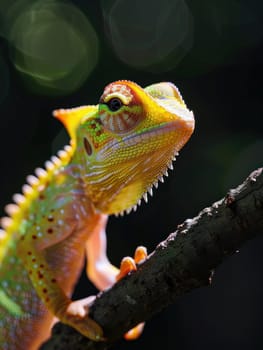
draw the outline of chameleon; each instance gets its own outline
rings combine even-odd
[[[49,337],[55,319],[71,326],[85,336],[96,341],[105,340],[103,330],[88,314],[88,307],[80,300],[72,301],[71,296],[83,268],[85,256],[87,260],[86,268],[87,276],[99,290],[106,290],[131,270],[136,268],[136,264],[146,258],[147,253],[141,246],[136,250],[134,259],[126,256],[122,261],[119,269],[111,264],[106,254],[106,235],[105,230],[109,214],[122,215],[136,209],[143,198],[147,201],[147,194],[152,195],[152,191],[173,166],[173,162],[193,132],[195,124],[193,112],[188,109],[179,91],[174,84],[167,82],[156,83],[144,88],[131,81],[121,80],[106,85],[97,105],[85,105],[80,107],[54,110],[53,115],[62,122],[70,137],[70,143],[44,164],[45,168],[36,168],[35,175],[27,176],[27,182],[22,188],[22,194],[13,195],[14,203],[6,205],[7,216],[1,219],[0,241],[0,349],[5,350],[35,350]]]

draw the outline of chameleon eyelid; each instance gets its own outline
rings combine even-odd
[[[129,98],[129,97],[122,94],[118,92],[114,92],[114,93],[109,94],[103,99],[102,103],[106,104],[111,100],[114,98],[116,98],[120,100],[123,104],[124,105],[128,105],[131,100],[131,98]]]

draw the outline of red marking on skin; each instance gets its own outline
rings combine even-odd
[[[52,217],[48,217],[48,221],[50,222],[54,221],[54,218]]]
[[[51,301],[50,300],[48,297],[44,300],[47,302]]]
[[[42,264],[41,263],[40,268],[44,268],[44,265]]]
[[[36,237],[38,236],[34,235],[32,237],[34,240],[38,238]]]
[[[39,198],[41,200],[45,199],[45,197],[42,193],[41,195],[40,193]]]
[[[42,291],[44,292],[42,293],[47,293],[47,289],[45,288],[44,287]]]
[[[86,153],[90,156],[92,153],[92,148],[90,143],[87,138],[84,137],[83,144],[84,142],[84,146]]]
[[[32,270],[29,270],[29,275],[32,275]]]
[[[52,283],[56,283],[56,279],[54,278],[52,278],[51,281]]]
[[[39,271],[38,272],[38,278],[41,279],[45,276]]]
[[[53,232],[53,229],[51,228],[50,228],[46,231],[50,234],[54,233]]]
[[[32,255],[32,252],[30,251],[29,250],[27,254],[29,255]]]

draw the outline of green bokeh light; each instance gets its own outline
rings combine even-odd
[[[12,25],[19,15],[27,8],[34,3],[35,0],[18,0],[14,1],[6,0],[0,0],[0,36],[1,36],[8,40],[9,33],[12,26]]]
[[[193,34],[192,16],[187,5],[184,0],[178,0],[174,1],[168,0],[157,1],[147,0],[136,0],[132,1],[118,0],[101,0],[104,17],[106,32],[113,48],[120,59],[130,66],[154,72],[168,71],[176,67],[192,46]]]
[[[85,15],[73,5],[67,2],[49,1],[42,2],[38,1],[24,10],[16,19],[13,23],[9,33],[9,37],[11,57],[16,68],[21,74],[26,83],[32,91],[49,94],[67,94],[77,89],[87,78],[97,64],[98,56],[98,40],[95,32]]]

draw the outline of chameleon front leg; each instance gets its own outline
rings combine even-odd
[[[124,257],[121,262],[120,269],[117,268],[111,264],[107,256],[106,250],[107,246],[107,240],[105,230],[107,219],[107,215],[101,217],[101,221],[89,238],[86,245],[87,261],[87,273],[88,277],[99,290],[104,290],[109,288],[117,281],[121,279],[128,274],[128,273],[137,269],[137,265],[146,259],[147,255],[146,248],[140,246],[136,248],[134,258],[128,257]],[[124,335],[125,339],[129,340],[133,340],[138,338],[142,332],[144,327],[144,323],[140,323]]]
[[[100,326],[94,321],[88,317],[88,308],[83,305],[83,303],[76,301],[73,302],[66,294],[59,283],[56,273],[51,269],[47,259],[47,249],[64,240],[69,236],[70,236],[74,227],[68,224],[63,234],[60,230],[53,230],[53,232],[47,236],[43,237],[37,232],[32,233],[28,232],[21,240],[18,246],[18,254],[26,270],[27,270],[32,283],[38,295],[49,311],[62,322],[71,326],[81,333],[85,336],[93,340],[103,340],[103,332]]]
[[[107,239],[105,230],[107,222],[108,216],[106,215],[101,215],[101,219],[99,220],[97,225],[88,239],[86,243],[87,269],[86,267],[87,276],[91,282],[100,290],[104,290],[110,288],[116,281],[117,276],[119,273],[119,269],[111,264],[107,256]]]

